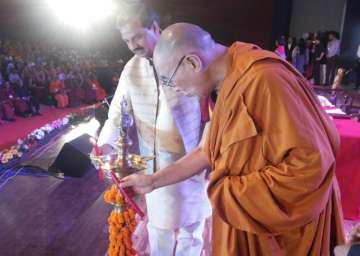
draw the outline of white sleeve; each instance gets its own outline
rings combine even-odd
[[[121,110],[121,106],[120,104],[124,96],[127,101],[130,109],[131,107],[131,99],[129,95],[128,87],[128,83],[126,81],[126,75],[124,71],[120,77],[118,85],[113,99],[110,106],[108,114],[108,118],[105,123],[99,135],[98,141],[98,145],[101,146],[105,144],[109,144],[116,148],[116,143],[119,137],[119,133]]]

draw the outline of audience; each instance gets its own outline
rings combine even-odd
[[[309,80],[313,81],[317,85],[325,84],[328,85],[332,85],[334,81],[338,64],[338,59],[340,52],[340,43],[337,32],[332,31],[327,32],[307,33],[297,41],[295,37],[288,36],[286,41],[285,36],[281,36],[279,39],[275,41],[275,53],[282,57],[283,57],[283,48],[285,51],[285,56],[286,60],[294,65],[298,70],[301,73]]]
[[[40,115],[40,103],[54,106],[59,108],[76,107],[86,104],[94,103],[102,100],[106,97],[106,93],[99,82],[94,71],[94,67],[108,65],[106,60],[98,51],[94,54],[88,54],[80,53],[72,49],[67,49],[56,46],[43,44],[34,44],[10,41],[0,41],[0,120],[8,122],[14,121],[15,114],[23,117],[27,117],[35,115]],[[88,94],[92,97],[87,99]]]

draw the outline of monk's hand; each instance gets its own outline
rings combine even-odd
[[[129,187],[136,193],[139,194],[145,194],[149,193],[154,190],[154,187],[153,176],[151,175],[137,174],[133,174],[128,176],[127,176],[120,180],[120,186],[124,188]]]

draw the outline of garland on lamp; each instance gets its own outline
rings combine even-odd
[[[104,194],[104,201],[109,204],[115,205],[118,209],[113,210],[108,218],[109,230],[109,243],[108,256],[135,256],[136,254],[135,250],[134,250],[131,237],[134,232],[136,228],[137,222],[135,218],[136,214],[134,210],[128,206],[126,202],[119,192],[114,184]]]

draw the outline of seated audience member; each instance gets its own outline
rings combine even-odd
[[[11,69],[10,73],[8,79],[9,77],[9,81],[11,84],[12,85],[19,83],[20,80],[21,82],[21,78],[17,70],[15,69]]]
[[[95,90],[96,101],[99,101],[97,102],[104,100],[106,96],[106,93],[102,86],[100,84],[95,74],[91,74],[90,77],[90,82],[91,80],[93,90]]]
[[[11,90],[10,85],[8,81],[7,80],[4,84],[4,86],[0,88],[0,107],[2,114],[2,119],[6,121],[14,121],[15,110],[13,102],[14,98],[14,92]]]
[[[32,96],[30,91],[28,87],[26,86],[21,82],[20,82],[18,86],[15,87],[15,91],[17,95],[17,98],[15,102],[15,109],[18,109],[17,105],[19,105],[20,112],[22,116],[29,115],[29,114],[34,115],[40,115],[40,106],[39,102],[36,98]]]
[[[18,84],[13,85],[12,91],[14,99],[13,100],[16,114],[22,117],[27,117],[31,114],[29,114],[29,110],[27,102],[29,101],[29,99],[27,95],[26,88],[23,87],[23,83],[21,82],[16,83]],[[19,96],[17,93],[18,91],[21,92],[22,96]]]
[[[66,90],[64,82],[63,83],[64,78],[60,76],[57,79],[56,75],[54,75],[52,80],[50,83],[49,87],[49,91],[52,95],[55,100],[56,100],[58,109],[59,108],[64,108],[68,106],[69,102],[68,96]]]
[[[66,80],[66,87],[68,88],[69,92],[69,105],[72,107],[77,107],[82,105],[85,98],[85,92],[82,86],[83,82],[83,81],[80,75],[74,74]]]
[[[85,95],[85,99],[87,104],[91,104],[96,102],[96,86],[93,86],[93,84],[90,78],[91,75],[89,74],[85,74],[84,77],[84,81]]]
[[[45,80],[45,76],[42,75],[38,77],[37,78],[36,72],[35,70],[34,77],[30,77],[28,80],[28,86],[31,92],[32,96],[34,96],[38,102],[43,102],[43,101],[45,98],[47,92]]]
[[[2,87],[4,83],[4,79],[1,72],[1,61],[0,64],[0,89]]]

